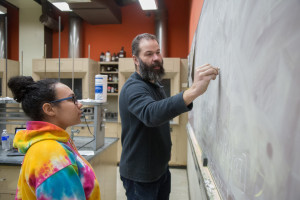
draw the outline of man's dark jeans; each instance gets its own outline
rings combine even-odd
[[[154,182],[146,183],[133,181],[125,178],[121,177],[122,182],[123,180],[123,185],[126,191],[127,200],[168,200],[169,198],[170,193],[171,189],[171,175],[169,170],[168,168],[165,174],[164,173],[160,179]]]

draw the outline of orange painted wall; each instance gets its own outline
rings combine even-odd
[[[88,45],[91,44],[91,58],[98,61],[100,52],[108,50],[112,52],[119,52],[121,46],[124,46],[127,53],[127,57],[131,56],[131,42],[135,35],[145,32],[154,33],[155,31],[154,17],[152,14],[150,17],[146,16],[144,10],[143,12],[138,4],[133,4],[122,8],[122,24],[106,25],[91,25],[85,22],[83,24],[83,57],[88,57]],[[194,33],[196,29],[202,6],[204,0],[189,0],[185,1],[181,0],[165,0],[166,6],[168,10],[168,49],[169,57],[179,57],[186,58],[190,49]],[[16,8],[8,8],[8,59],[19,60],[19,10]],[[61,33],[61,58],[68,58],[68,33],[69,29],[68,24],[68,13],[60,13],[63,26],[64,24],[64,29]],[[58,58],[58,32],[53,32],[53,57]]]
[[[98,25],[91,25],[85,22],[83,24],[83,57],[88,57],[88,46],[90,43],[90,57],[95,60],[99,60],[99,56],[101,52],[106,52],[108,49],[111,53],[115,52],[118,53],[123,45],[128,57],[131,57],[131,44],[132,40],[137,34],[146,32],[154,34],[155,32],[155,25],[153,13],[149,18],[140,7],[138,3],[122,7],[122,24]],[[189,30],[188,26],[189,22],[189,3],[181,0],[166,0],[166,4],[168,11],[168,47],[169,57],[181,57],[186,58],[188,54],[188,34]],[[68,14],[64,14],[61,16],[64,29],[61,33],[61,58],[68,58],[68,34],[69,30],[68,25]],[[58,32],[53,32],[53,57],[58,58]]]
[[[7,8],[7,53],[7,58],[9,59],[18,61],[19,59],[19,9],[16,7],[6,2],[1,2],[1,6],[2,5]]]
[[[87,48],[88,44],[91,44],[91,59],[99,59],[99,56],[102,51],[105,53],[108,49],[111,53],[120,51],[123,45],[125,50],[127,57],[131,56],[131,43],[133,38],[138,34],[147,32],[153,34],[155,33],[154,24],[154,16],[147,17],[138,4],[134,4],[122,8],[122,24],[98,25],[91,25],[84,22],[84,56],[87,57],[88,55],[88,50]]]
[[[14,60],[18,61],[19,59],[19,10],[16,8],[9,8],[8,11],[9,11],[8,20],[8,59]]]
[[[191,0],[165,0],[165,3],[168,10],[168,47],[169,57],[176,57],[187,58],[188,52],[189,52],[188,48],[188,44],[189,22],[189,1]]]
[[[68,46],[69,42],[68,42],[69,24],[68,25],[69,21],[68,13],[64,12],[59,12],[59,17],[60,15],[62,28],[60,35],[60,58],[68,58]],[[53,32],[52,51],[52,57],[54,58],[58,58],[59,56],[59,33],[54,31]],[[57,16],[57,21],[58,23],[59,19]]]
[[[191,0],[190,4],[190,8],[189,25],[189,36],[188,43],[189,45],[188,48],[190,52],[191,44],[192,44],[194,35],[197,28],[198,23],[202,8],[204,0]]]

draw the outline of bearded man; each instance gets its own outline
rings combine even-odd
[[[173,118],[192,109],[192,101],[205,92],[210,81],[215,79],[218,74],[218,69],[208,64],[196,68],[193,86],[185,91],[173,96],[167,98],[163,88],[160,82],[164,74],[163,61],[158,42],[155,36],[147,33],[136,36],[132,42],[132,53],[136,71],[131,75],[122,88],[119,100],[119,106],[122,128],[121,138],[122,148],[121,159],[119,164],[121,180],[126,191],[127,200],[154,200],[158,199],[165,200],[169,199],[169,195],[171,190],[171,176],[168,165],[171,154],[171,141],[169,121]]]

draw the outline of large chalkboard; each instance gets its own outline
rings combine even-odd
[[[300,0],[205,0],[203,6],[189,59],[190,72],[196,66],[209,63],[220,68],[220,75],[216,80],[211,82],[206,93],[195,100],[193,110],[189,115],[189,122],[193,129],[200,147],[208,160],[208,164],[222,198],[228,200],[234,199],[239,200],[268,199],[289,200],[300,199],[300,58]]]

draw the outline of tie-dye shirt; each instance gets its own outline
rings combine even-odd
[[[64,130],[50,123],[39,121],[31,121],[26,124],[27,130],[18,131],[15,137],[13,146],[22,153],[26,153],[22,165],[19,177],[15,199],[18,200],[32,200],[36,199],[41,200],[85,200],[100,200],[100,188],[94,172],[90,164],[79,154],[68,133]]]

